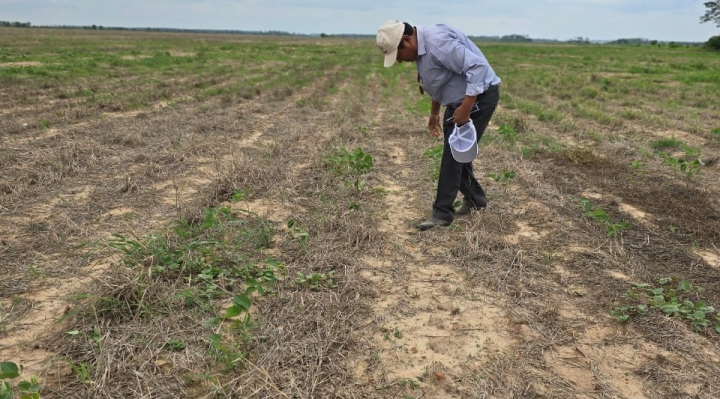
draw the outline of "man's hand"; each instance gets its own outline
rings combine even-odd
[[[465,96],[460,106],[458,106],[454,112],[454,118],[453,122],[458,126],[466,124],[470,119],[470,114],[474,104],[478,96]]]
[[[455,111],[453,117],[453,121],[456,125],[460,126],[466,124],[470,119],[469,114],[470,116],[470,112],[463,109],[463,107],[458,107]]]
[[[431,114],[428,123],[429,133],[435,137],[441,137],[442,135],[442,130],[443,128],[441,123],[439,114]]]

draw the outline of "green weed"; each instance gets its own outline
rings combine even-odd
[[[405,378],[398,381],[398,385],[402,387],[408,387],[412,389],[417,389],[421,387],[420,383],[411,378]]]
[[[331,271],[327,273],[311,273],[307,274],[300,272],[297,273],[297,281],[299,285],[305,288],[310,289],[314,291],[318,291],[324,288],[332,288],[336,287],[335,280],[335,271]]]
[[[631,289],[625,293],[625,297],[636,301],[636,304],[616,307],[609,313],[621,322],[627,322],[633,315],[644,314],[650,311],[659,311],[671,317],[678,317],[689,321],[694,331],[701,331],[712,326],[716,332],[720,334],[720,314],[711,306],[696,298],[705,290],[694,285],[687,280],[680,280],[673,278],[660,278],[658,287],[645,283],[633,283]]]
[[[499,182],[503,187],[506,192],[507,188],[510,181],[515,178],[516,172],[512,170],[503,170],[502,174],[489,174],[486,176],[497,182]]]
[[[175,301],[161,304],[146,302],[144,292],[151,283],[150,279],[185,279],[190,286],[179,291],[175,298],[180,300],[183,306],[196,308],[209,316],[204,325],[213,329],[208,340],[210,356],[227,369],[235,368],[246,357],[247,349],[253,338],[250,332],[256,326],[249,313],[254,295],[262,296],[271,293],[284,271],[284,265],[274,260],[254,261],[245,258],[270,244],[274,230],[273,226],[246,209],[236,209],[235,203],[246,198],[247,192],[237,191],[230,197],[234,205],[206,208],[203,218],[177,222],[166,234],[132,238],[116,235],[109,239],[89,245],[88,256],[108,251],[121,253],[123,265],[134,268],[140,266],[148,273],[140,273],[132,303],[127,300],[121,304],[114,298],[98,298],[92,307],[94,317],[111,312],[131,312],[133,316],[147,317],[159,312],[169,311]],[[88,381],[90,370],[88,364],[71,365],[81,381]],[[184,341],[170,340],[163,345],[164,350],[182,350],[185,346]],[[96,327],[88,338],[100,346],[103,336]],[[214,305],[214,301],[227,299],[230,295],[231,306],[220,310]],[[77,330],[68,335],[78,335]]]
[[[362,190],[367,184],[362,180],[362,176],[370,171],[373,166],[373,157],[361,148],[357,148],[351,152],[341,146],[339,153],[328,156],[326,160],[333,171],[338,174],[350,178],[352,186],[358,191]]]
[[[652,142],[650,146],[655,150],[660,151],[670,149],[674,149],[678,150],[684,148],[685,144],[681,141],[674,138],[664,138]]]
[[[299,224],[294,220],[290,220],[287,224],[290,234],[292,241],[297,242],[300,246],[303,253],[307,252],[307,246],[309,235],[307,231],[299,226]]]
[[[581,202],[584,211],[582,216],[591,218],[598,222],[599,222],[606,226],[606,235],[610,237],[617,237],[621,235],[623,230],[627,230],[631,228],[630,224],[626,222],[613,222],[602,207],[592,208],[592,203],[586,198],[582,198]]]
[[[689,178],[691,177],[699,171],[701,167],[705,165],[703,161],[699,157],[699,150],[691,148],[686,148],[684,156],[677,157],[677,158],[665,152],[660,151],[656,151],[655,155],[659,156],[663,161],[663,163],[684,174]]]
[[[423,157],[433,160],[430,174],[433,181],[437,182],[439,178],[440,169],[440,165],[444,148],[443,144],[439,144],[432,147],[424,152]]]
[[[66,363],[69,365],[80,382],[84,384],[87,384],[91,382],[91,378],[90,373],[91,375],[92,366],[86,363],[77,364],[71,361],[66,359]]]
[[[507,124],[501,124],[498,129],[498,133],[507,141],[511,143],[515,142],[517,138],[517,132],[515,128],[511,125]]]
[[[12,380],[19,378],[21,376],[23,369],[22,365],[18,366],[15,362],[0,362],[0,399],[13,399],[16,393],[22,399],[39,399],[40,397],[39,393],[41,388],[36,377],[31,377],[29,381],[22,380],[16,383],[12,383]]]
[[[186,344],[184,341],[175,339],[170,339],[163,345],[163,349],[169,351],[181,351],[185,349],[186,348]]]

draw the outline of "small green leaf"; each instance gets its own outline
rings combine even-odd
[[[249,310],[252,304],[251,300],[245,295],[235,295],[233,298],[233,303],[238,306],[245,310]]]
[[[244,310],[240,307],[234,305],[226,309],[225,316],[223,317],[227,318],[231,318],[240,315],[243,311]]]
[[[691,288],[692,284],[687,280],[682,280],[678,285],[677,290],[686,291],[687,291]]]
[[[13,394],[10,385],[5,382],[0,382],[0,399],[13,399]]]
[[[715,331],[719,334],[720,334],[720,324],[717,324],[715,327]]]
[[[618,320],[621,322],[627,322],[630,316],[628,315],[620,315],[619,317],[618,315]]]
[[[691,315],[691,318],[697,320],[701,320],[705,318],[706,314],[707,313],[701,310],[699,310],[697,311]]]
[[[74,330],[66,332],[67,335],[72,335],[70,336],[78,335],[80,333],[79,330]]]
[[[662,311],[667,314],[675,314],[679,312],[679,309],[677,305],[665,305],[661,307],[661,309]]]
[[[206,326],[213,327],[220,325],[220,318],[216,317],[213,317],[205,321],[204,325]]]
[[[0,362],[0,379],[11,379],[16,378],[20,376],[20,370],[16,364],[12,362]]]
[[[663,285],[667,284],[672,281],[672,278],[664,277],[666,278],[661,278],[659,281],[660,284]]]

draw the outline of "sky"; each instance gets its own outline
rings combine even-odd
[[[483,36],[497,36],[517,34],[538,38],[565,40],[580,37],[596,40],[612,40],[620,38],[642,38],[664,41],[706,41],[710,36],[720,35],[720,29],[711,23],[700,24],[699,18],[706,11],[702,0],[500,0],[494,2],[462,0],[307,0],[303,1],[295,0],[0,0],[0,21],[29,22],[35,25],[99,25],[110,27],[209,29],[263,31],[274,30],[304,34],[375,34],[382,23],[390,19],[403,21],[422,26],[442,23],[456,27],[468,35]]]

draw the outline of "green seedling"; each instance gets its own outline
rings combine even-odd
[[[86,363],[82,363],[78,365],[70,360],[66,360],[66,362],[71,368],[76,375],[79,380],[84,384],[90,383],[91,379],[90,377],[92,366]]]
[[[507,192],[507,187],[510,181],[515,178],[516,172],[512,170],[503,170],[502,174],[488,174],[487,176],[495,181],[500,183]]]
[[[309,235],[307,231],[299,226],[299,224],[294,220],[290,220],[287,224],[288,229],[289,229],[292,241],[297,242],[300,246],[303,253],[307,252],[307,246]]]
[[[421,387],[420,383],[411,378],[405,378],[398,381],[398,385],[402,387],[406,387],[406,386],[412,389],[416,389]]]
[[[18,378],[21,376],[23,369],[22,365],[18,366],[15,362],[0,362],[0,399],[14,399],[16,393],[20,399],[39,399],[40,397],[39,392],[41,389],[36,377],[31,377],[30,381],[21,381],[15,384],[11,381]]]
[[[645,283],[633,283],[631,288],[625,293],[625,297],[636,301],[636,304],[616,307],[609,313],[621,322],[627,322],[632,316],[646,313],[650,311],[659,311],[671,317],[678,317],[689,321],[695,331],[701,331],[712,326],[716,332],[720,335],[720,314],[711,306],[702,301],[697,300],[698,295],[705,290],[701,287],[695,286],[687,280],[680,280],[666,277],[659,279],[659,285],[655,286]]]
[[[209,335],[208,339],[210,346],[210,354],[224,367],[224,371],[229,371],[236,368],[246,359],[247,355],[243,348],[251,339],[248,335],[244,339],[229,342],[219,333]]]
[[[169,339],[165,344],[163,347],[164,350],[171,351],[181,351],[185,349],[186,345],[184,341],[176,339]]]
[[[329,156],[326,160],[334,172],[352,179],[347,183],[352,185],[356,191],[361,191],[367,184],[362,180],[362,176],[370,171],[374,165],[373,156],[366,152],[361,148],[357,148],[351,152],[347,151],[345,148],[341,147],[339,153],[334,155]]]
[[[676,158],[665,152],[655,152],[663,161],[664,164],[670,166],[684,174],[689,178],[699,171],[700,167],[705,165],[701,159],[697,156],[698,152],[692,149],[686,149],[685,156]]]
[[[586,198],[582,198],[581,202],[583,206],[583,216],[591,218],[598,222],[603,223],[606,227],[606,235],[610,237],[619,237],[624,230],[629,230],[632,226],[626,222],[613,222],[602,207],[596,207],[594,210],[590,201]]]
[[[443,144],[438,144],[425,151],[422,157],[428,158],[434,161],[432,165],[431,173],[431,177],[434,182],[437,182],[439,178],[440,166],[441,161],[443,152]]]
[[[715,136],[716,138],[720,139],[720,127],[716,128],[711,131],[711,134]]]
[[[693,176],[704,164],[700,158],[700,150],[696,148],[690,147],[683,142],[674,138],[664,138],[651,143],[651,147],[655,150],[653,155],[658,156],[662,159],[664,164],[670,166],[684,174],[689,178]],[[683,150],[685,154],[676,158],[665,150]]]
[[[308,288],[314,291],[318,291],[324,288],[332,288],[336,287],[335,280],[335,271],[331,271],[327,273],[311,273],[307,274],[300,272],[297,273],[297,280],[298,284],[305,288]]]
[[[506,140],[511,143],[514,143],[517,139],[517,132],[513,126],[508,124],[501,124],[498,129],[498,133]]]

